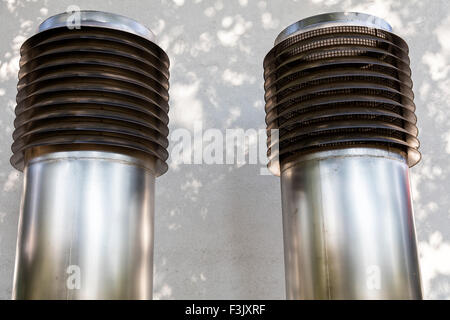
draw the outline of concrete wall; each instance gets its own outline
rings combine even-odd
[[[264,128],[262,61],[278,33],[287,25],[302,18],[324,12],[348,10],[374,14],[386,19],[409,44],[416,98],[418,122],[423,159],[412,171],[413,193],[425,295],[429,298],[450,298],[450,168],[449,164],[450,142],[450,2],[443,0],[420,1],[416,0],[325,0],[273,1],[232,0],[99,1],[2,0],[0,6],[0,147],[0,298],[10,299],[19,207],[23,176],[9,165],[13,126],[19,51],[20,44],[30,36],[45,17],[64,11],[70,4],[85,9],[103,10],[129,16],[147,25],[157,34],[159,43],[171,57],[171,129],[183,127],[191,129],[195,121],[202,121],[204,129],[249,128]],[[176,165],[172,163],[170,171],[156,181],[155,278],[154,297],[161,299],[285,299],[279,181],[277,177],[259,175],[260,165]]]

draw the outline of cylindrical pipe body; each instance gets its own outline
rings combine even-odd
[[[288,168],[282,170],[281,174],[286,290],[288,299],[421,299],[421,290],[413,215],[407,162],[400,154],[378,149],[360,148],[346,149],[320,152],[301,157]]]
[[[152,299],[153,239],[154,193],[155,174],[150,162],[130,156],[109,152],[85,151],[71,151],[69,152],[55,152],[36,157],[29,161],[24,171],[24,188],[18,236],[17,254],[13,297],[17,299]]]
[[[54,15],[42,23],[37,33],[25,42],[21,48],[21,54],[15,123],[12,164],[16,169],[24,171],[24,188],[20,215],[13,292],[13,299],[152,299],[154,198],[155,178],[167,171],[168,117],[169,58],[155,42],[152,32],[132,19],[109,13],[92,11]]]
[[[390,25],[383,20],[366,14],[337,12],[310,17],[293,24],[280,33],[264,62],[265,90],[269,167],[273,173],[281,177],[286,287],[287,299],[422,299],[422,294],[408,169],[420,160],[418,139],[407,44],[391,31]]]

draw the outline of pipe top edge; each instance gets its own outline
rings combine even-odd
[[[372,15],[356,12],[333,12],[313,16],[300,20],[288,26],[275,39],[274,46],[290,37],[305,32],[320,28],[348,25],[357,26],[362,26],[382,29],[389,32],[392,32],[392,28],[390,24],[383,19]]]
[[[37,32],[42,32],[46,30],[62,27],[67,27],[71,29],[78,27],[88,26],[95,27],[101,27],[123,31],[135,34],[153,42],[157,39],[152,31],[137,21],[127,17],[109,12],[86,10],[81,10],[79,11],[65,12],[50,17],[43,21],[39,26]]]

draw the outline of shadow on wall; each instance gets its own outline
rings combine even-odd
[[[278,33],[287,25],[306,16],[333,11],[360,11],[384,17],[409,44],[415,92],[423,159],[412,171],[413,193],[424,286],[426,298],[450,298],[450,227],[449,223],[450,199],[445,191],[450,188],[448,157],[450,150],[450,116],[447,111],[450,98],[450,10],[448,1],[340,0],[281,1],[202,1],[166,0],[161,2],[119,1],[108,4],[99,3],[94,7],[91,1],[39,1],[8,0],[0,3],[0,21],[4,22],[0,47],[0,102],[5,107],[0,121],[1,127],[0,144],[3,156],[0,160],[0,177],[3,190],[0,196],[0,298],[9,298],[10,294],[22,177],[9,164],[11,138],[13,124],[20,43],[30,36],[44,17],[64,11],[73,3],[83,9],[103,10],[126,15],[146,24],[155,32],[159,43],[171,58],[170,129],[185,128],[192,131],[195,122],[201,121],[204,129],[217,128],[223,131],[227,128],[264,129],[262,61]],[[156,180],[155,272],[154,295],[156,299],[210,298],[225,299],[284,299],[284,283],[279,178],[259,175],[259,165],[178,165],[174,160],[168,173]]]

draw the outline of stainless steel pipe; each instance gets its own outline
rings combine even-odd
[[[419,161],[418,143],[407,44],[392,32],[389,24],[379,18],[359,13],[330,13],[304,19],[286,28],[277,38],[274,47],[264,59],[269,167],[273,173],[281,176],[286,288],[287,299],[422,299],[422,294],[408,168]],[[278,130],[278,138],[272,140],[271,130]]]
[[[82,11],[73,14],[65,13],[49,18],[41,24],[37,33],[25,42],[21,49],[21,55],[14,136],[12,165],[24,173],[24,188],[20,214],[13,291],[13,299],[152,299],[154,193],[155,178],[167,171],[168,95],[169,60],[164,51],[155,44],[152,32],[130,18],[104,12]]]

